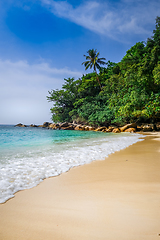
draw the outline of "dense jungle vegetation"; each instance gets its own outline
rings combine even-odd
[[[138,42],[126,52],[126,54],[119,63],[115,63],[108,61],[105,65],[104,58],[98,58],[99,53],[92,49],[88,51],[88,56],[84,55],[87,61],[83,63],[86,68],[93,68],[94,72],[84,75],[78,79],[71,78],[65,79],[61,90],[53,90],[49,91],[48,101],[53,101],[53,108],[51,108],[52,116],[52,120],[55,122],[71,122],[75,120],[81,122],[92,125],[105,125],[116,124],[120,125],[131,122],[144,122],[153,123],[160,120],[160,17],[156,17],[156,23],[155,30],[153,30],[153,36],[147,39],[146,43],[144,42]],[[103,64],[103,68],[99,66]],[[99,69],[98,74],[96,69]]]

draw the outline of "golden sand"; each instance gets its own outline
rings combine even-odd
[[[152,240],[160,239],[160,141],[160,133],[155,133],[145,137],[145,140],[137,143],[125,149],[111,155],[104,161],[96,161],[86,165],[72,169],[67,173],[65,173],[60,176],[47,179],[38,186],[32,189],[18,192],[14,198],[0,205],[0,240],[120,240]]]

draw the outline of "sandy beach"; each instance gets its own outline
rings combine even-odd
[[[57,177],[50,178],[45,180],[35,188],[18,192],[13,199],[11,199],[5,203],[0,205],[0,240],[99,240],[152,240],[160,239],[160,133],[154,133],[146,136],[144,141],[136,143],[129,147],[111,155],[103,161],[96,161],[86,165],[71,169],[70,171]]]

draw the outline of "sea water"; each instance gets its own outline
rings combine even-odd
[[[59,175],[73,167],[89,163],[95,160],[103,160],[110,154],[125,148],[132,144],[142,140],[138,134],[123,133],[119,134],[88,131],[60,130],[52,130],[41,128],[34,128],[28,127],[24,128],[4,125],[0,125],[0,204],[15,196],[13,195],[18,191],[34,187],[46,178]]]

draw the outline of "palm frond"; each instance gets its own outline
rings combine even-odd
[[[105,65],[107,63],[98,59],[97,62],[97,63],[101,65]]]
[[[96,55],[97,59],[100,53],[98,52]]]
[[[86,60],[90,59],[91,61],[91,57],[90,56],[86,56]]]
[[[99,69],[101,68],[99,64],[96,62],[95,65],[96,68]]]
[[[86,61],[82,63],[83,66],[83,63],[86,67],[86,64],[90,63],[90,61]]]
[[[89,67],[92,68],[90,64],[88,64],[89,65],[86,65],[85,69],[86,71]]]
[[[91,63],[90,61],[86,61],[81,64],[84,64],[85,68],[86,71],[89,67],[90,67]]]
[[[98,50],[91,49],[89,50],[87,51],[89,52],[87,52],[91,58],[95,58],[96,55],[96,51]]]
[[[106,58],[99,58],[99,60],[106,60]]]
[[[92,68],[94,64],[91,62],[90,66],[90,70]]]

